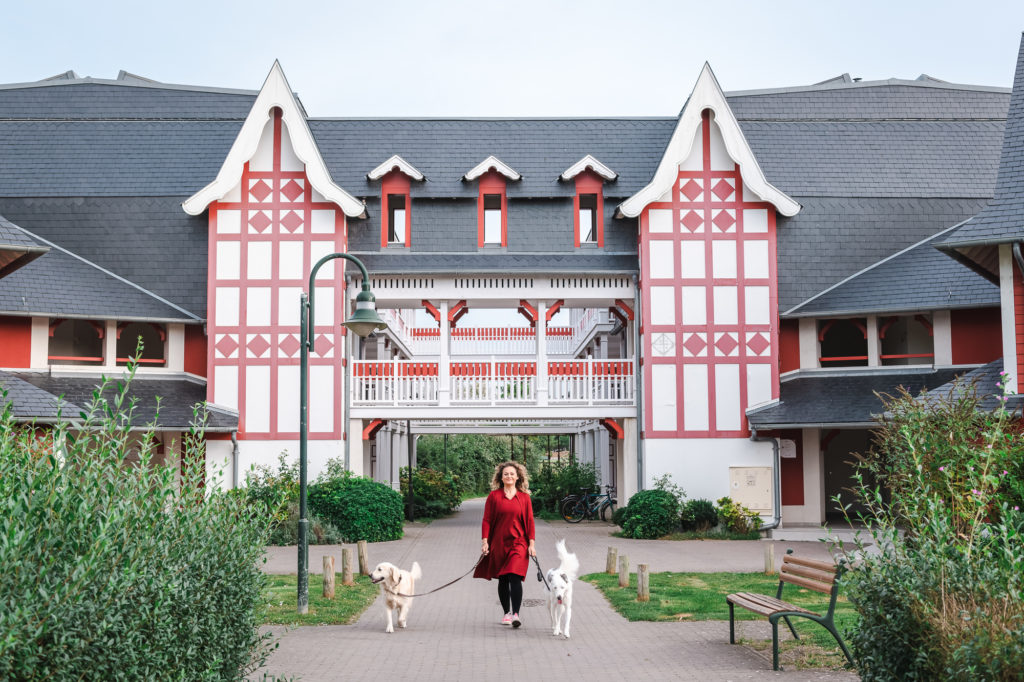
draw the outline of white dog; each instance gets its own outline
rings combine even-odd
[[[557,552],[560,562],[559,566],[548,571],[546,577],[546,584],[547,598],[552,628],[552,635],[556,636],[564,632],[566,639],[570,638],[570,626],[573,589],[573,583],[579,569],[579,562],[575,553],[569,553],[566,549],[565,540],[561,539],[556,545]],[[562,624],[564,617],[564,627]]]
[[[386,611],[386,633],[393,633],[392,612],[397,609],[398,627],[406,628],[408,615],[414,597],[402,595],[415,595],[415,584],[421,577],[422,573],[418,562],[414,562],[410,571],[403,570],[393,564],[386,562],[381,562],[370,574],[371,581],[375,584],[380,584]]]

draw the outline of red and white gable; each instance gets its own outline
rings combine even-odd
[[[308,287],[308,274],[318,258],[346,249],[346,218],[365,215],[364,205],[332,182],[300,108],[276,62],[216,179],[182,205],[192,215],[209,209],[208,320],[208,401],[239,411],[239,436],[246,440],[291,440],[298,437],[299,421],[300,294]],[[336,311],[340,308],[339,293],[343,291],[343,265],[330,263],[318,272],[310,374],[311,408],[309,418],[311,440],[340,440],[344,429],[341,418],[343,375],[342,336]]]
[[[746,409],[779,396],[776,247],[776,214],[794,215],[800,205],[767,183],[709,67],[705,66],[672,135],[652,183],[618,207],[623,215],[639,218],[645,403],[644,436],[657,459],[657,439],[747,439]]]

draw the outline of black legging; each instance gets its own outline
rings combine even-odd
[[[523,577],[512,573],[506,573],[498,576],[498,591],[499,597],[504,613],[510,613],[517,614],[521,606],[523,591]]]

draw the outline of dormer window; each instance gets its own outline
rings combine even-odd
[[[581,159],[561,174],[559,179],[563,181],[575,181],[576,193],[574,199],[574,246],[579,247],[583,244],[596,244],[599,248],[604,246],[603,186],[606,181],[614,181],[618,175],[592,156],[588,155]]]
[[[494,244],[503,245],[502,232],[502,219],[503,215],[502,206],[502,194],[485,194],[482,196],[483,210],[483,238],[484,244]]]
[[[423,174],[396,154],[366,175],[371,180],[381,180],[381,248],[401,246],[407,247],[411,246],[411,201],[410,188],[412,180],[425,181]]]
[[[492,155],[471,170],[463,177],[463,181],[478,181],[478,246],[482,247],[486,245],[507,247],[508,213],[506,187],[508,181],[519,181],[522,176],[513,169]]]

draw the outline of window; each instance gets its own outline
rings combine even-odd
[[[141,367],[165,365],[165,353],[166,331],[162,324],[138,322],[121,322],[117,328],[116,359],[117,365],[126,365],[129,359],[134,358],[140,338],[143,344],[143,350],[138,362]]]
[[[579,196],[578,205],[578,222],[580,233],[580,241],[583,243],[597,243],[598,239],[597,230],[597,194],[583,194]]]
[[[501,244],[502,240],[502,197],[498,194],[484,194],[483,199],[484,231],[484,244]]]
[[[819,361],[822,367],[855,366],[868,366],[867,322],[865,318],[854,318],[852,319],[829,319],[818,321],[818,335],[820,351]]]
[[[912,317],[906,316],[879,318],[878,331],[880,346],[880,360],[882,365],[897,365],[930,364],[934,357],[934,348],[932,322],[927,315],[916,315]]]
[[[104,360],[104,341],[105,325],[103,321],[85,320],[72,320],[56,319],[51,321],[49,332],[48,361],[50,365],[102,365]]]
[[[396,243],[405,244],[406,220],[406,204],[407,196],[400,194],[387,194],[388,243],[394,244]]]

